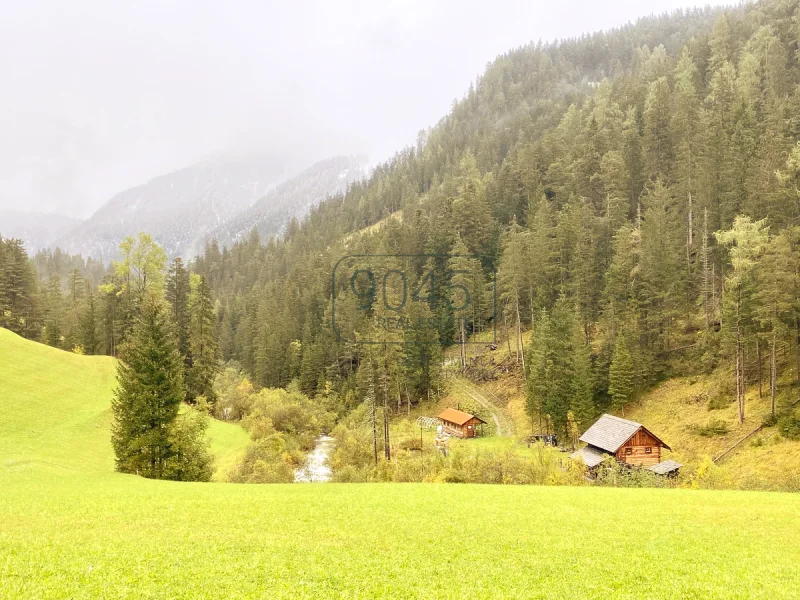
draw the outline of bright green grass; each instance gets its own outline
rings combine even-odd
[[[108,404],[113,383],[112,359],[79,357],[27,342],[0,329],[0,599],[63,598],[544,598],[551,599],[796,598],[800,571],[800,495],[767,493],[421,484],[333,484],[257,486],[160,482],[114,473],[108,434]],[[215,425],[214,446],[225,449],[226,460],[242,449],[240,434],[223,423]],[[474,440],[491,446],[504,442]]]
[[[0,327],[0,471],[18,471],[34,467],[61,473],[97,473],[113,471],[114,461],[110,438],[111,409],[110,402],[115,383],[115,359],[108,357],[80,356],[26,340]],[[211,420],[208,435],[216,459],[217,477],[222,478],[243,453],[249,437],[238,425]]]
[[[228,484],[188,484],[148,481],[121,475],[49,478],[29,474],[8,476],[0,500],[0,598],[332,598],[667,598],[797,598],[800,575],[800,499],[794,495],[766,493],[420,484],[335,484],[252,486]]]

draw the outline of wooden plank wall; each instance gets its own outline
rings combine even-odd
[[[627,464],[640,465],[648,467],[657,464],[661,461],[661,447],[658,441],[644,430],[639,430],[635,435],[618,450],[616,456],[618,460]],[[632,454],[626,454],[626,448],[632,448]],[[647,447],[651,447],[651,454],[646,452]]]

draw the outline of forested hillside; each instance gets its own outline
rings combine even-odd
[[[753,386],[778,398],[775,418],[793,419],[779,399],[800,375],[800,191],[800,85],[798,1],[772,0],[728,10],[706,9],[650,18],[615,30],[549,44],[532,44],[498,57],[445,118],[364,180],[315,207],[305,219],[265,244],[253,235],[227,249],[212,241],[190,267],[209,288],[216,317],[216,336],[223,360],[237,360],[258,387],[284,387],[296,379],[302,392],[323,398],[341,414],[368,399],[388,407],[418,403],[438,387],[443,355],[453,343],[453,301],[444,292],[463,267],[485,292],[458,334],[470,341],[487,341],[487,331],[496,331],[527,388],[527,410],[532,420],[564,432],[570,412],[582,430],[600,411],[620,411],[658,381],[676,375],[723,372],[718,402],[737,402],[740,416],[746,415],[745,392]],[[0,256],[2,325],[67,349],[79,344],[88,353],[113,353],[127,334],[136,289],[161,261],[148,241],[123,247],[123,259],[107,272],[60,254],[39,256],[38,268],[56,271],[42,284],[15,241],[5,241]],[[338,340],[332,328],[331,298],[349,284],[331,277],[340,258],[351,254],[438,255],[411,259],[407,287],[419,290],[430,272],[444,282],[415,311],[438,318],[440,344],[368,345]],[[377,305],[345,306],[342,310],[357,336],[369,336]],[[186,287],[182,264],[172,266],[167,285]],[[479,257],[465,265],[441,257],[455,254]],[[497,303],[489,301],[496,277]],[[532,330],[528,345],[521,342],[525,330]],[[400,332],[400,342],[416,341]]]
[[[439,363],[412,344],[395,349],[338,343],[330,330],[331,270],[341,256],[358,253],[451,253],[462,249],[480,256],[487,285],[496,269],[498,280],[497,330],[511,335],[512,354],[528,380],[528,413],[548,418],[562,431],[571,410],[584,428],[600,410],[618,410],[658,380],[671,375],[725,369],[731,374],[724,396],[743,405],[745,388],[758,383],[769,393],[770,383],[798,366],[798,179],[800,175],[800,105],[797,2],[771,1],[728,11],[706,10],[645,19],[632,26],[554,44],[533,44],[499,57],[438,125],[350,191],[319,206],[279,242],[244,242],[225,252],[212,244],[192,266],[209,280],[217,302],[223,358],[239,360],[261,386],[284,386],[297,377],[305,393],[335,395],[349,407],[375,389],[355,375],[366,364],[385,390],[404,390],[414,402],[435,384]],[[533,328],[531,346],[522,349],[518,331]],[[351,235],[394,213],[401,216],[356,236]],[[434,298],[430,310],[448,312],[447,298]],[[487,312],[467,324],[471,331],[495,316]],[[433,266],[447,278],[446,263]]]

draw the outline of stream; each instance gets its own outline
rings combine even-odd
[[[333,472],[327,463],[334,444],[334,438],[326,435],[322,435],[315,440],[314,448],[309,454],[303,467],[296,470],[294,482],[299,483],[322,483],[330,481]]]

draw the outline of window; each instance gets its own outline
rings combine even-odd
[[[625,450],[625,454],[627,455],[631,455],[632,453],[632,448],[630,447],[626,447]]]
[[[645,449],[645,453],[647,454],[651,454],[652,452],[652,448],[650,447],[646,447]]]

